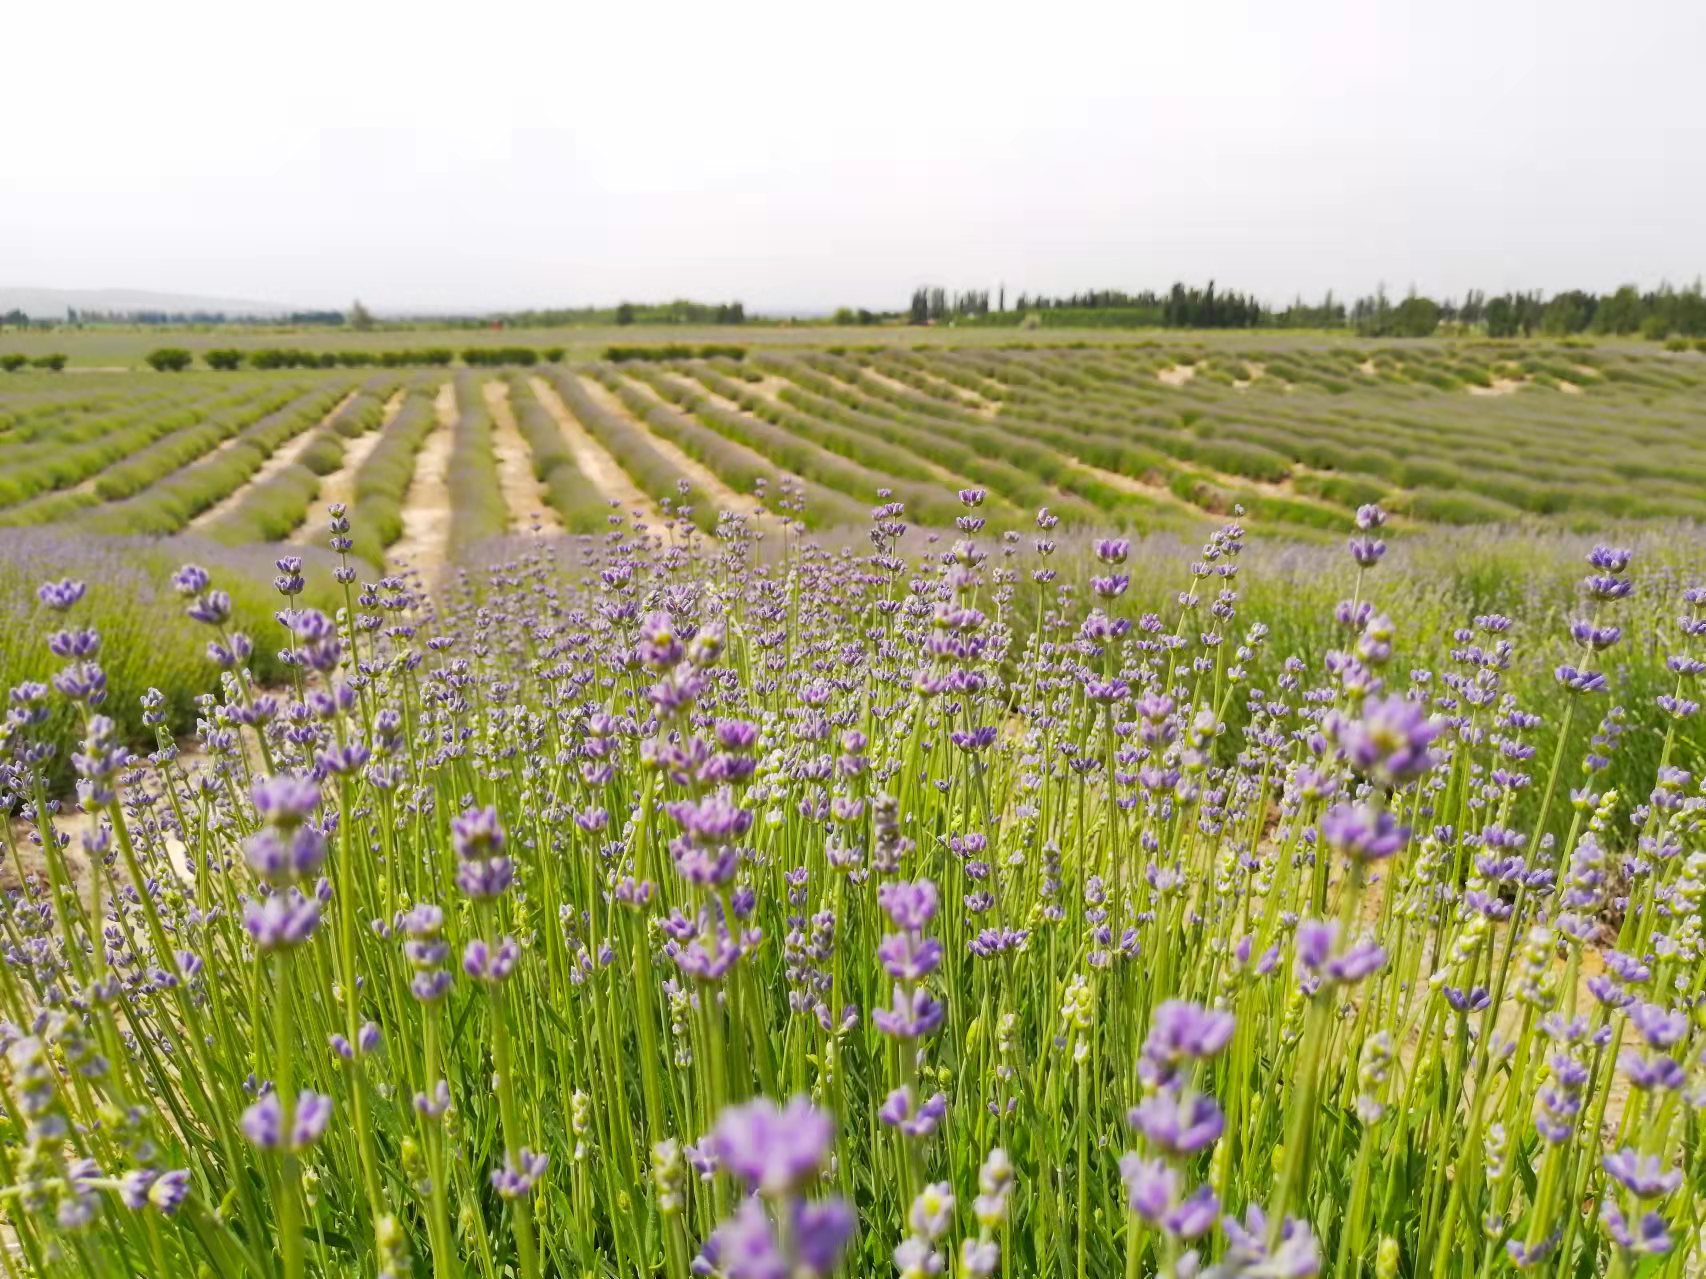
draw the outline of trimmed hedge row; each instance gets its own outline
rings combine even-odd
[[[613,368],[595,366],[595,375],[621,398],[626,406],[652,429],[710,470],[736,493],[757,493],[761,479],[769,496],[777,495],[777,481],[794,468],[776,450],[751,448],[720,430],[704,414],[694,411],[685,401],[694,398],[684,388],[650,369],[636,371],[634,382],[625,381]],[[796,471],[795,475],[804,484],[806,501],[803,511],[794,512],[809,528],[857,522],[867,517],[869,506],[861,506]],[[686,415],[639,388],[641,383],[690,410]]]
[[[692,487],[674,462],[658,451],[639,429],[621,416],[605,409],[586,389],[573,371],[555,367],[546,374],[568,409],[580,423],[617,462],[639,488],[661,504],[666,503],[673,509],[680,501],[683,486]],[[693,504],[693,521],[707,532],[715,528],[717,514],[703,503]]]
[[[612,345],[605,348],[602,359],[610,363],[621,363],[635,361],[671,361],[695,358],[743,360],[748,349],[739,345],[715,343],[694,345],[682,343],[663,343],[651,345]]]
[[[353,554],[377,567],[383,566],[386,550],[401,537],[403,530],[402,508],[414,474],[417,456],[429,433],[438,425],[432,387],[411,386],[400,409],[353,477],[350,517]]]
[[[612,507],[598,488],[578,468],[557,421],[539,400],[528,378],[518,374],[509,378],[511,408],[519,430],[529,447],[534,475],[544,487],[546,500],[558,517],[565,531],[571,533],[592,533],[607,529]]]
[[[322,420],[348,393],[347,383],[322,384],[243,429],[237,436],[134,496],[84,513],[74,521],[77,527],[89,532],[160,535],[173,533],[241,487],[281,445]]]
[[[458,416],[454,426],[448,474],[451,510],[448,546],[453,559],[462,558],[479,543],[509,532],[511,519],[504,497],[493,443],[494,427],[477,379],[468,372],[457,373],[455,383]]]

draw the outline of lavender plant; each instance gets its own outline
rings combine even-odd
[[[903,505],[882,494],[865,555],[678,512],[671,524],[535,545],[427,600],[396,576],[363,581],[346,512],[333,510],[328,609],[307,606],[313,566],[280,559],[273,636],[284,677],[259,681],[224,584],[192,564],[172,578],[212,660],[192,753],[168,734],[152,694],[141,699],[156,749],[136,755],[117,728],[88,586],[67,578],[40,587],[52,679],[13,688],[5,726],[6,853],[19,879],[0,914],[0,1188],[8,1274],[279,1276],[923,1276],[1457,1277],[1686,1275],[1701,1237],[1705,853],[1695,734],[1706,590],[1678,588],[1672,625],[1632,642],[1664,649],[1670,684],[1635,706],[1617,662],[1641,576],[1627,551],[1595,548],[1571,617],[1549,636],[1490,609],[1455,619],[1443,640],[1409,631],[1377,508],[1363,509],[1324,619],[1338,639],[1319,661],[1273,649],[1290,624],[1247,615],[1243,526],[1223,525],[1162,592],[1123,538],[1094,541],[1077,567],[1044,510],[1033,538],[984,536],[981,489],[962,490],[953,540],[909,530]],[[55,797],[55,713],[75,722],[76,813]],[[1575,648],[1537,701],[1512,673],[1559,642]],[[1663,725],[1644,754],[1630,725]]]

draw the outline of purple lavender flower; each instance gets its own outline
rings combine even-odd
[[[325,837],[317,828],[305,825],[290,829],[271,826],[263,827],[243,843],[245,861],[257,875],[273,884],[282,886],[298,880],[310,879],[317,875],[325,860],[327,849]]]
[[[750,829],[753,820],[751,811],[737,806],[725,795],[715,794],[698,801],[678,801],[667,804],[664,809],[682,828],[687,838],[699,847],[720,847],[740,838]]]
[[[706,1268],[695,1267],[695,1273],[709,1275],[714,1273],[730,1279],[790,1279],[788,1264],[776,1242],[770,1221],[759,1201],[754,1198],[742,1201],[732,1217],[720,1224],[707,1242],[702,1257]]]
[[[887,934],[877,946],[877,956],[890,976],[898,981],[916,982],[928,976],[937,969],[943,959],[943,948],[938,940],[931,938],[919,938],[915,932]]]
[[[1376,566],[1385,553],[1387,547],[1382,539],[1364,536],[1349,538],[1347,545],[1354,562],[1363,570]]]
[[[1213,1098],[1199,1094],[1162,1091],[1147,1097],[1128,1113],[1128,1123],[1139,1132],[1158,1150],[1171,1155],[1190,1155],[1209,1147],[1219,1138],[1224,1126],[1224,1116]]]
[[[1200,1237],[1212,1227],[1219,1205],[1213,1190],[1205,1184],[1188,1196],[1182,1196],[1179,1171],[1160,1159],[1147,1160],[1129,1153],[1120,1159],[1120,1175],[1126,1189],[1128,1208],[1141,1219],[1179,1239],[1188,1241]]]
[[[920,932],[934,917],[938,907],[938,895],[936,886],[931,880],[922,879],[915,882],[889,881],[878,888],[878,902],[897,928]]]
[[[1662,1159],[1656,1155],[1643,1156],[1632,1148],[1626,1147],[1615,1153],[1603,1157],[1602,1164],[1605,1170],[1639,1199],[1665,1198],[1681,1185],[1683,1174],[1680,1169],[1667,1169]]]
[[[503,1168],[492,1170],[490,1177],[491,1185],[501,1198],[512,1200],[526,1197],[544,1176],[550,1161],[547,1154],[533,1152],[523,1146],[514,1160],[506,1155]]]
[[[1416,778],[1434,766],[1435,759],[1429,748],[1440,731],[1440,725],[1429,717],[1424,706],[1398,695],[1366,701],[1360,718],[1342,718],[1335,724],[1337,744],[1351,768],[1380,785],[1397,786]]]
[[[462,860],[484,859],[502,854],[505,838],[495,808],[489,806],[469,808],[451,821],[452,846],[457,857]]]
[[[283,1107],[276,1093],[268,1092],[244,1111],[240,1121],[241,1130],[249,1142],[262,1150],[276,1150],[286,1147]],[[317,1142],[323,1134],[331,1118],[333,1103],[330,1097],[305,1089],[298,1094],[288,1138],[288,1148],[295,1153],[306,1150]]]
[[[470,898],[477,900],[491,900],[503,895],[511,886],[514,880],[514,863],[508,856],[463,861],[456,867],[455,878],[458,889]]]
[[[1279,1246],[1270,1251],[1267,1244],[1268,1222],[1264,1211],[1256,1205],[1249,1205],[1242,1223],[1230,1216],[1222,1218],[1221,1227],[1228,1240],[1228,1249],[1222,1263],[1226,1279],[1307,1279],[1320,1271],[1321,1261],[1318,1245],[1307,1222],[1289,1217],[1282,1223]]]
[[[1296,968],[1306,993],[1314,994],[1323,979],[1331,983],[1345,985],[1358,983],[1384,966],[1387,956],[1385,949],[1370,939],[1359,940],[1343,951],[1335,951],[1339,930],[1338,922],[1309,919],[1299,922],[1296,935]]]
[[[259,951],[266,953],[294,948],[311,938],[319,923],[322,908],[317,898],[305,896],[296,888],[290,889],[245,902],[243,924]]]
[[[947,1182],[928,1184],[914,1199],[908,1211],[908,1225],[914,1236],[932,1240],[940,1238],[952,1223],[955,1198]]]
[[[820,1279],[832,1273],[840,1262],[855,1229],[855,1217],[849,1205],[837,1196],[818,1201],[798,1203],[793,1210],[791,1237],[796,1253],[796,1263],[807,1279]]]
[[[1662,1050],[1672,1048],[1687,1035],[1690,1023],[1686,1013],[1669,1010],[1660,1005],[1642,1002],[1629,1009],[1629,1020],[1649,1047]]]
[[[1366,804],[1339,804],[1328,810],[1321,820],[1321,834],[1328,847],[1354,861],[1368,863],[1386,859],[1402,848],[1410,833],[1384,808]]]
[[[182,566],[172,575],[171,582],[174,589],[182,596],[186,598],[197,596],[207,589],[211,579],[207,571],[196,564],[190,563]]]
[[[67,612],[83,598],[87,586],[82,582],[67,578],[56,581],[45,582],[38,588],[37,597],[42,604],[52,610],[59,612]]]
[[[833,1121],[801,1095],[782,1108],[762,1096],[744,1105],[725,1108],[710,1139],[711,1150],[721,1166],[746,1183],[750,1191],[772,1198],[798,1192],[815,1179],[827,1160],[833,1137]]]
[[[319,787],[312,779],[287,774],[275,776],[256,782],[251,791],[251,799],[263,821],[282,828],[292,828],[306,821],[320,805]]]
[[[520,955],[520,944],[513,938],[506,937],[494,946],[483,939],[475,939],[468,942],[464,950],[462,965],[465,973],[474,980],[489,984],[496,984],[509,978]]]
[[[910,1088],[902,1086],[892,1090],[879,1109],[878,1118],[887,1126],[896,1128],[909,1137],[927,1137],[935,1132],[947,1110],[947,1100],[944,1093],[935,1093],[913,1114],[913,1096]]]
[[[131,1209],[139,1211],[146,1207],[151,1207],[170,1218],[187,1200],[191,1190],[190,1173],[186,1170],[173,1170],[162,1173],[150,1168],[139,1168],[128,1173],[121,1179],[119,1192],[122,1202]]]
[[[1139,1077],[1147,1087],[1158,1088],[1171,1083],[1185,1063],[1214,1056],[1224,1049],[1231,1038],[1235,1025],[1233,1013],[1207,1009],[1190,1001],[1168,1000],[1157,1007],[1138,1064]]]
[[[908,995],[901,984],[895,984],[890,1009],[876,1008],[871,1013],[872,1022],[880,1032],[899,1038],[908,1039],[928,1037],[941,1027],[946,1011],[945,1006],[921,986]]]
[[[1602,1200],[1600,1207],[1600,1221],[1607,1234],[1619,1247],[1637,1255],[1664,1255],[1671,1250],[1673,1243],[1668,1224],[1663,1216],[1657,1212],[1645,1213],[1634,1226],[1630,1225],[1623,1213],[1611,1197]]]
[[[1635,1088],[1645,1091],[1658,1090],[1677,1090],[1686,1082],[1686,1072],[1675,1059],[1664,1055],[1648,1055],[1632,1050],[1626,1050],[1618,1057],[1618,1065]]]

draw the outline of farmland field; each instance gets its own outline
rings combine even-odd
[[[1706,672],[1706,355],[1626,342],[1356,341],[1313,335],[1138,336],[769,329],[670,333],[685,357],[631,332],[477,336],[568,349],[531,365],[156,372],[139,365],[145,335],[82,333],[68,370],[0,373],[0,671],[6,679],[0,1199],[7,1275],[824,1277],[829,1276],[1483,1279],[1517,1269],[1569,1279],[1684,1279],[1706,1225],[1701,675]],[[444,334],[301,337],[347,350],[450,343]],[[214,332],[183,343],[197,353],[242,342]]]

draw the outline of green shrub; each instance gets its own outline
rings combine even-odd
[[[1419,519],[1455,525],[1514,521],[1520,515],[1516,509],[1494,499],[1470,492],[1458,491],[1447,492],[1421,488],[1409,494],[1406,505],[1409,514]]]
[[[26,355],[15,353],[7,353],[0,356],[0,370],[8,372],[14,372],[22,369],[28,365],[29,359]]]
[[[1262,446],[1233,439],[1200,440],[1190,450],[1193,460],[1225,474],[1266,481],[1278,481],[1290,474],[1291,464],[1288,458]]]
[[[463,363],[470,367],[531,366],[537,363],[539,358],[538,352],[531,348],[516,346],[497,347],[469,347],[460,352]]]
[[[1296,476],[1294,483],[1299,492],[1307,494],[1348,507],[1354,507],[1383,501],[1390,490],[1390,485],[1374,477],[1351,473],[1313,472],[1306,471]]]
[[[31,367],[48,371],[57,372],[62,371],[68,363],[68,357],[62,353],[51,353],[32,358],[29,362]]]
[[[1444,490],[1459,487],[1463,482],[1463,472],[1453,464],[1425,456],[1414,456],[1403,459],[1398,466],[1396,479],[1403,485],[1412,488],[1432,487]]]
[[[156,371],[165,372],[180,372],[189,368],[193,361],[193,354],[189,350],[181,348],[160,348],[148,353],[145,357],[145,362]]]
[[[245,355],[241,350],[230,348],[219,348],[204,352],[202,358],[209,368],[218,371],[232,371],[238,369],[245,362]]]

